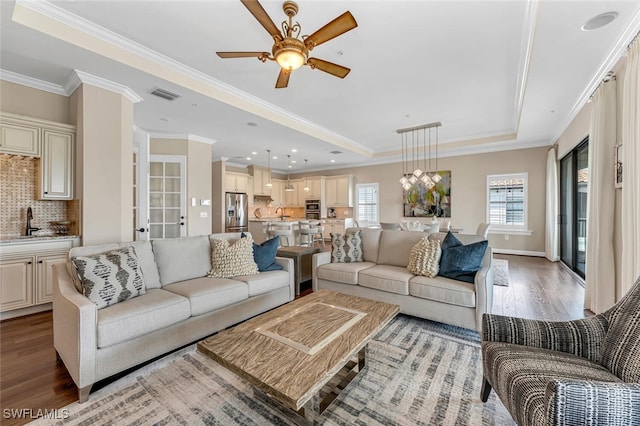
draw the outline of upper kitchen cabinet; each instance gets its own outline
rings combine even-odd
[[[324,188],[325,190],[325,178],[318,176],[316,177],[311,177],[307,178],[307,186],[311,189],[307,192],[304,192],[304,198],[312,200],[321,200],[325,199]]]
[[[249,193],[249,188],[250,176],[247,174],[228,172],[226,174],[226,181],[225,188],[226,192]]]
[[[15,155],[20,155],[32,157],[40,157],[38,187],[38,199],[45,200],[68,200],[73,199],[74,176],[75,126],[9,113],[0,112],[0,152]]]
[[[304,190],[303,192],[304,184],[304,179],[297,179],[295,180],[290,180],[290,182],[293,187],[293,191],[284,191],[284,199],[286,207],[304,207]],[[286,188],[286,180],[285,182],[285,190]]]
[[[38,194],[40,199],[45,200],[69,200],[73,199],[74,158],[74,137],[73,133],[44,129],[42,133],[42,152],[41,161],[39,169],[39,189]]]
[[[326,198],[326,203],[327,207],[353,207],[353,175],[346,175],[342,176],[333,176],[325,178]]]
[[[257,166],[249,166],[249,172],[253,177],[253,195],[261,195],[263,196],[272,194],[272,189],[266,186],[270,179],[270,173],[269,169]]]

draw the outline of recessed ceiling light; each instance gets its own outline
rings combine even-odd
[[[618,13],[614,11],[603,13],[590,19],[583,24],[581,28],[582,31],[588,31],[595,30],[601,28],[605,26],[617,18]]]
[[[288,167],[290,170],[293,166],[292,165],[288,165]]]
[[[272,159],[276,160],[279,158],[277,156],[273,156]]]
[[[296,160],[290,160],[292,161],[290,162],[295,164],[296,162]]]
[[[257,152],[254,151],[250,153],[253,155],[257,155]]]
[[[292,150],[291,148],[291,152],[295,152],[293,153],[297,152],[297,149],[293,148]]]
[[[248,161],[252,160],[252,157],[246,157],[246,160],[250,160]]]
[[[254,127],[258,126],[258,124],[254,122],[247,122],[247,126]]]
[[[329,161],[331,162],[329,163],[335,163],[335,160],[333,159]]]

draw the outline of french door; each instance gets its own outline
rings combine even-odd
[[[186,236],[186,185],[185,172],[186,158],[182,156],[151,155],[149,163],[149,239],[172,238]]]
[[[584,278],[586,267],[586,230],[588,178],[588,139],[586,139],[560,161],[560,215],[559,220],[561,261]]]

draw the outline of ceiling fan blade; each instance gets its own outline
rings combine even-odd
[[[286,88],[288,85],[288,83],[291,72],[290,70],[286,70],[281,68],[278,77],[275,88]]]
[[[216,52],[217,55],[222,58],[234,58],[255,57],[259,57],[264,54],[269,55],[268,53],[264,52]]]
[[[312,48],[332,39],[350,30],[357,27],[357,23],[351,13],[347,11],[312,34],[310,36],[306,37],[304,41],[307,48],[311,50]]]
[[[316,58],[309,58],[307,61],[308,64],[312,66],[312,68],[316,68],[320,70],[341,78],[345,78],[350,71],[350,69],[343,66],[320,59]]]
[[[281,41],[283,39],[282,35],[280,31],[266,12],[260,3],[256,0],[241,0],[242,3],[258,21],[265,29],[270,35],[274,37],[279,37]]]

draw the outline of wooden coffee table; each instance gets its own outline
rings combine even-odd
[[[399,310],[399,306],[326,290],[320,290],[256,317],[198,343],[198,350],[250,382],[263,393],[310,420],[317,418],[346,385],[365,366],[365,348],[368,342],[395,317]],[[325,385],[337,375],[345,378],[330,390]]]

